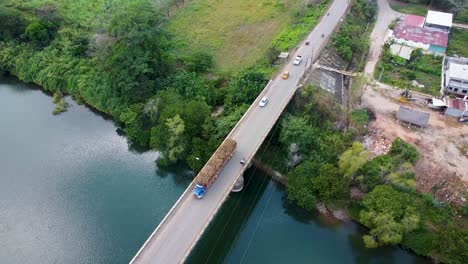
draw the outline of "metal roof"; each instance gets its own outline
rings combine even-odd
[[[447,101],[447,106],[451,108],[453,108],[464,111],[468,111],[468,101],[464,101],[463,99],[456,98],[458,99],[453,99],[449,98]]]
[[[415,15],[405,15],[403,19],[403,23],[408,26],[422,27],[424,26],[425,18],[426,17]]]
[[[430,114],[428,113],[423,112],[400,106],[400,107],[397,113],[397,119],[406,122],[417,125],[423,127],[427,126],[429,120]]]
[[[434,30],[429,28],[424,28],[407,25],[401,22],[396,25],[394,30],[394,34],[396,38],[401,39],[408,40],[421,43],[433,45],[444,47],[448,47],[448,40],[449,34],[446,32],[438,30]]]
[[[448,72],[450,77],[459,79],[468,80],[468,65],[459,64],[451,62],[449,64],[449,70]]]
[[[453,14],[429,10],[427,15],[426,18],[426,23],[444,26],[448,27],[452,27],[452,24]]]

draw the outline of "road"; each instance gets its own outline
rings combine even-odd
[[[468,29],[468,24],[454,23],[453,22],[452,26],[458,28],[464,29]]]
[[[402,16],[402,14],[395,11],[391,8],[387,0],[377,0],[378,7],[378,11],[375,26],[371,34],[371,40],[370,49],[368,55],[368,60],[363,73],[372,77],[376,64],[379,59],[384,43],[384,39],[389,25],[393,21]]]
[[[325,15],[319,23],[311,32],[308,37],[310,44],[306,47],[302,42],[294,54],[290,54],[290,60],[283,69],[290,71],[290,77],[286,80],[281,79],[281,74],[275,77],[265,88],[231,132],[229,136],[238,142],[237,148],[232,158],[221,171],[217,179],[208,190],[204,198],[200,200],[195,199],[191,193],[194,183],[190,185],[132,260],[131,263],[180,263],[184,261],[228,195],[237,178],[242,174],[245,169],[239,162],[243,156],[249,161],[253,157],[274,124],[296,91],[299,82],[305,71],[306,67],[310,65],[320,49],[326,44],[327,38],[333,31],[346,11],[349,4],[347,0],[335,0],[331,5],[328,11],[330,15]],[[257,105],[262,96],[267,96],[270,100],[267,106],[262,108]],[[292,65],[292,59],[297,55],[302,55],[303,59],[302,63],[297,66]],[[324,34],[324,39],[320,36]]]

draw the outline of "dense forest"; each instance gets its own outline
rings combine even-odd
[[[131,143],[141,148],[153,148],[163,153],[158,163],[166,165],[185,162],[195,171],[199,170],[215,148],[235,124],[266,83],[266,76],[255,69],[247,69],[229,78],[207,79],[204,74],[212,67],[212,58],[204,53],[181,58],[175,54],[170,36],[165,30],[166,17],[148,1],[121,1],[117,4],[107,1],[102,12],[98,13],[90,25],[79,19],[72,19],[51,3],[32,7],[21,3],[2,3],[0,7],[0,71],[16,76],[23,81],[36,83],[54,94],[54,103],[63,104],[62,94],[71,94],[77,101],[84,102],[100,111],[111,115],[123,128]],[[219,115],[211,114],[215,110],[222,110]],[[58,112],[64,109],[65,105],[58,105]]]

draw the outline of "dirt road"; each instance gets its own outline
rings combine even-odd
[[[373,81],[373,71],[381,53],[387,28],[391,22],[402,15],[392,10],[386,0],[378,0],[378,14],[375,27],[371,34],[371,45],[364,73],[369,79],[371,84],[365,87],[362,99],[362,106],[370,108],[375,112],[376,120],[369,125],[369,133],[367,141],[372,143],[370,149],[375,155],[385,154],[389,149],[394,138],[399,137],[416,146],[422,157],[415,167],[417,189],[422,192],[432,192],[441,200],[457,205],[462,205],[468,198],[468,126],[461,124],[449,117],[443,116],[438,112],[430,110],[421,103],[404,103],[398,101],[400,91],[390,86]],[[423,130],[408,128],[407,126],[398,124],[394,116],[396,112],[401,105],[414,109],[418,109],[431,114],[428,127]]]
[[[397,12],[392,9],[386,0],[377,0],[378,8],[378,12],[376,21],[375,26],[371,34],[371,42],[370,49],[368,55],[368,61],[363,72],[367,75],[373,76],[372,75],[379,58],[383,47],[385,37],[389,24],[403,14]]]

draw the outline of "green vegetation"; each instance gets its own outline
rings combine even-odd
[[[408,14],[412,14],[424,16],[427,14],[428,9],[435,10],[444,10],[448,12],[456,10],[463,10],[463,6],[464,0],[439,0],[435,1],[431,0],[393,0],[389,1],[391,8],[401,13]]]
[[[380,245],[389,244],[394,245],[398,244],[402,241],[403,235],[418,228],[421,216],[416,212],[414,203],[408,194],[399,192],[395,190],[390,186],[386,185],[380,185],[375,187],[372,191],[364,197],[362,203],[364,207],[360,212],[360,221],[370,229],[370,234],[362,237],[367,248],[374,248]]]
[[[352,5],[350,15],[348,15],[345,21],[341,26],[339,31],[332,37],[333,44],[338,53],[343,60],[353,68],[359,70],[364,66],[367,53],[369,49],[369,38],[372,28],[372,24],[377,11],[377,7],[375,1],[355,0]]]
[[[358,171],[367,161],[370,153],[364,149],[364,146],[358,142],[354,142],[352,146],[341,155],[338,163],[340,171],[345,178],[352,180]]]
[[[278,56],[280,50],[287,50],[295,46],[316,23],[327,5],[328,0],[321,1],[317,4],[306,4],[302,1],[296,0],[291,1],[269,0],[195,0],[190,2],[169,21],[168,28],[169,33],[173,34],[177,45],[178,54],[182,59],[188,56],[192,56],[192,52],[204,52],[213,58],[215,72],[222,73],[233,73],[252,66],[267,55],[265,51],[269,48],[274,50],[274,57]]]
[[[461,23],[468,24],[468,6],[463,9],[457,12],[454,18],[454,22],[459,23]]]
[[[9,26],[0,28],[0,72],[14,75],[26,82],[33,82],[55,94],[70,94],[74,98],[112,116],[123,128],[132,145],[160,151],[159,165],[168,165],[181,162],[189,165],[192,170],[199,171],[211,154],[239,119],[264,86],[268,77],[264,74],[273,70],[271,64],[277,55],[276,48],[292,48],[316,23],[328,4],[327,0],[307,5],[300,1],[283,2],[275,0],[257,1],[223,1],[203,0],[191,1],[179,10],[172,5],[186,4],[179,0],[160,1],[156,4],[148,0],[129,1],[125,0],[83,0],[71,3],[65,0],[44,0],[22,1],[4,0],[0,6],[0,23]],[[67,105],[62,96],[56,103],[55,115],[65,110]],[[173,11],[177,14],[168,21],[166,16]],[[256,62],[261,62],[258,68],[249,68]],[[222,78],[212,73],[223,73]]]
[[[456,28],[452,28],[450,34],[449,42],[447,50],[447,55],[451,55],[449,56],[456,55],[466,57],[468,57],[468,48],[467,50],[468,42],[468,30],[460,29]]]
[[[56,105],[56,106],[52,113],[55,115],[57,115],[67,110],[68,104],[65,99],[62,93],[58,92],[57,92],[53,94],[53,101]]]
[[[413,14],[422,16],[426,16],[427,14],[428,7],[429,1],[423,0],[410,0],[408,1],[390,1],[390,4],[391,8],[398,12],[406,14]]]
[[[422,54],[422,50],[418,49],[414,50],[409,61],[407,61],[402,58],[395,56],[390,53],[390,48],[388,44],[385,44],[381,58],[374,73],[376,79],[380,79],[380,81],[401,88],[407,88],[438,96],[440,88],[441,68],[443,57],[439,56]],[[424,85],[424,88],[417,87],[410,84],[414,79],[420,84]]]
[[[194,170],[198,171],[266,84],[267,77],[254,68],[241,71],[228,80],[215,77],[209,80],[203,76],[213,65],[212,58],[201,52],[195,52],[181,62],[174,48],[174,42],[165,28],[166,18],[147,0],[129,1],[124,0],[108,1],[82,1],[82,9],[77,5],[58,0],[53,4],[38,0],[26,3],[13,1],[1,6],[0,21],[10,27],[1,29],[0,54],[0,71],[10,73],[27,82],[34,82],[53,93],[56,105],[55,114],[65,111],[67,104],[62,94],[70,94],[79,101],[83,101],[97,109],[113,116],[118,123],[122,125],[130,142],[136,146],[155,149],[162,152],[158,162],[163,165],[186,163]],[[212,110],[224,105],[225,110],[211,117]]]
[[[369,160],[369,154],[360,142],[355,142],[350,146],[353,135],[349,133],[344,134],[331,128],[337,123],[344,122],[338,118],[343,112],[328,101],[324,103],[322,91],[308,87],[301,94],[297,105],[290,107],[289,112],[283,119],[277,138],[273,135],[272,143],[275,150],[284,151],[283,159],[288,159],[280,163],[288,164],[290,169],[286,172],[288,177],[287,198],[308,210],[312,210],[318,202],[323,202],[330,208],[348,206],[352,218],[369,228],[369,234],[363,236],[364,244],[370,248],[386,245],[400,244],[404,247],[418,254],[432,258],[437,262],[452,263],[465,263],[468,258],[466,251],[468,245],[466,221],[454,216],[455,210],[434,200],[429,194],[420,195],[415,191],[415,178],[413,166],[420,158],[418,151],[411,145],[398,138],[394,140],[388,153]],[[362,200],[349,201],[349,190],[352,185],[367,193]],[[367,110],[355,110],[355,119],[350,125],[366,123],[369,117]],[[277,167],[278,159],[269,166]]]

